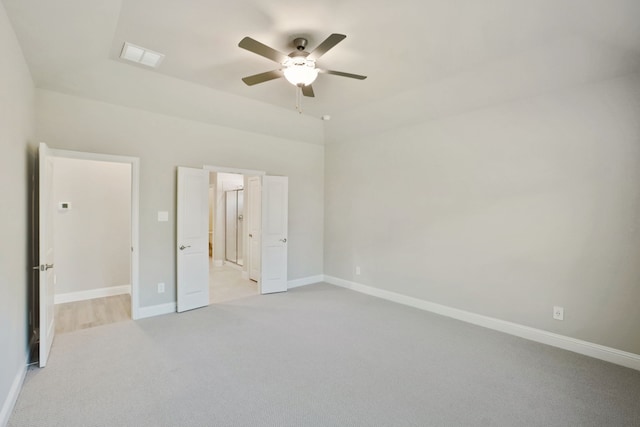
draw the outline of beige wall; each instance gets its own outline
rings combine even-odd
[[[59,294],[126,285],[130,285],[131,229],[130,219],[131,211],[131,164],[60,158],[54,158],[53,171],[53,190],[55,209],[54,220],[55,276],[55,293]],[[66,211],[56,209],[60,202],[71,202],[71,209]]]
[[[266,171],[268,174],[289,176],[289,280],[322,274],[324,155],[324,146],[252,133],[74,97],[44,90],[38,90],[36,103],[37,137],[53,148],[140,157],[140,306],[146,307],[175,301],[175,216],[176,166],[200,167],[208,165]],[[169,222],[157,222],[157,211],[169,211]],[[166,283],[167,292],[158,295],[156,288],[158,282]],[[322,132],[321,121],[316,126],[309,132]]]
[[[34,160],[34,92],[32,80],[20,48],[6,14],[4,7],[0,2],[0,80],[0,146],[2,150],[0,157],[0,178],[2,188],[0,198],[0,291],[0,424],[8,418],[8,396],[16,378],[24,368],[27,349],[28,323],[27,294],[31,276],[28,240],[30,223],[30,201],[29,182]]]
[[[358,139],[338,140],[326,146],[325,274],[422,299],[640,354],[640,309],[640,244],[640,74],[585,86],[424,123]],[[565,320],[561,322],[552,319],[552,306],[565,306]],[[361,266],[361,276],[355,276],[355,265]]]

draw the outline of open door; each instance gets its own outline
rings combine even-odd
[[[249,247],[248,250],[248,263],[249,279],[257,282],[260,280],[261,266],[261,223],[262,219],[261,212],[261,186],[260,177],[256,176],[254,177],[249,177],[247,186],[248,200],[247,207]]]
[[[38,213],[39,217],[38,224],[39,251],[38,255],[39,265],[36,267],[39,271],[39,367],[47,366],[46,365],[55,334],[54,302],[55,291],[54,286],[54,275],[53,216],[54,211],[53,200],[53,158],[48,147],[45,143],[40,143],[38,153]]]
[[[287,291],[287,247],[288,225],[288,177],[264,176],[262,186],[262,247],[261,278],[260,282],[262,294]]]
[[[181,312],[209,305],[208,225],[208,206],[209,172],[201,169],[178,167],[177,190],[177,275],[177,311]]]

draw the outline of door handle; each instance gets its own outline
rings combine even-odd
[[[44,264],[42,265],[41,265],[33,267],[33,270],[47,271],[48,269],[52,269],[54,266],[54,264]]]
[[[182,245],[178,248],[181,250],[185,250],[184,249],[192,247],[190,246],[192,245],[188,245],[186,246]]]
[[[281,242],[286,243],[287,241],[287,240],[285,237],[284,239],[280,239]]]
[[[250,233],[249,236],[251,238],[254,236]]]

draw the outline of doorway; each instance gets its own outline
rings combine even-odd
[[[222,193],[222,173],[241,175],[245,186],[253,181],[257,182],[260,186],[250,185],[250,189],[258,189],[259,202],[245,204],[243,209],[246,220],[259,226],[259,232],[243,232],[244,247],[253,247],[246,244],[247,239],[258,240],[259,255],[255,256],[251,249],[243,266],[239,266],[241,278],[246,279],[251,277],[249,271],[257,258],[260,265],[257,287],[261,294],[285,292],[288,288],[287,276],[288,216],[288,178],[284,176],[275,176],[267,175],[263,172],[247,171],[205,166],[201,169],[177,166],[176,246],[176,265],[177,311],[182,312],[206,306],[211,303],[209,280],[212,275],[209,266],[220,267],[230,266],[219,255],[224,253],[218,246],[218,237],[224,228],[220,226],[220,215],[211,218],[222,205],[218,195]],[[211,182],[215,182],[215,192],[211,188]],[[246,214],[259,211],[259,214]],[[210,197],[213,192],[216,196]],[[253,200],[251,196],[247,200]]]
[[[51,149],[41,142],[38,152],[37,208],[38,266],[37,298],[39,309],[37,314],[39,366],[45,367],[56,330],[56,323],[63,321],[63,316],[76,317],[70,320],[74,329],[94,326],[121,317],[117,308],[109,308],[109,301],[98,299],[119,296],[114,303],[127,318],[138,318],[138,228],[139,162],[137,158]],[[85,306],[76,310],[61,310],[65,304],[81,303]],[[108,258],[116,261],[106,266],[104,260]],[[88,313],[98,320],[85,320]],[[120,206],[119,214],[115,214],[115,205]],[[116,223],[108,222],[117,217]],[[120,295],[126,295],[124,303]],[[87,287],[87,282],[95,285]]]
[[[250,266],[259,262],[260,255],[254,250],[246,250],[252,246],[250,240],[254,237],[249,231],[249,224],[254,223],[260,218],[255,218],[256,213],[255,204],[260,204],[260,199],[247,200],[245,188],[250,177],[241,173],[218,172],[210,171],[209,212],[210,259],[209,264],[209,293],[210,303],[221,303],[260,294],[259,284],[259,277],[250,278],[249,271]]]
[[[55,251],[54,285],[55,322],[57,334],[98,326],[131,318],[131,164],[125,163],[55,157],[53,161],[53,235]]]

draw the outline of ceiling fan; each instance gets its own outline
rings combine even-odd
[[[293,44],[296,50],[286,55],[249,37],[242,38],[238,46],[249,51],[281,64],[281,68],[249,76],[242,78],[243,82],[250,86],[283,77],[296,86],[300,87],[303,95],[309,97],[315,97],[312,85],[319,73],[328,74],[363,80],[366,76],[324,69],[316,68],[316,61],[323,55],[346,37],[346,35],[333,33],[311,52],[306,52],[307,39],[300,37],[293,40]]]

